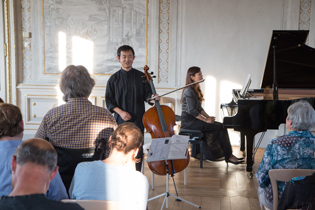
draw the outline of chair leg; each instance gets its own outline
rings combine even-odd
[[[154,174],[155,173],[151,172],[151,188],[154,189]]]
[[[184,171],[184,185],[187,185],[187,166]]]
[[[199,143],[200,147],[200,168],[203,168],[203,142],[204,141],[200,140],[201,143]]]
[[[144,160],[142,160],[141,167],[141,173],[144,174]]]

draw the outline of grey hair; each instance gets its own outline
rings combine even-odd
[[[64,70],[61,75],[59,85],[60,83],[60,88],[63,94],[64,94],[63,99],[66,103],[70,98],[74,98],[89,97],[94,86],[95,86],[95,82],[85,67],[80,65],[79,66],[69,65]]]
[[[300,131],[304,131],[309,130],[314,126],[315,122],[315,112],[312,106],[306,101],[300,101],[291,105],[288,109],[288,114],[287,118],[292,121],[292,128]]]
[[[53,172],[57,165],[57,153],[53,146],[51,145],[47,147],[42,148],[32,141],[26,140],[18,146],[14,154],[15,155],[17,164],[21,166],[25,164],[26,163],[34,163],[34,164],[46,167],[48,172],[51,173]],[[32,140],[36,140],[45,141],[49,144],[46,140],[40,139],[30,139]]]

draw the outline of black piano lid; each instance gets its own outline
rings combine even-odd
[[[315,49],[305,45],[309,31],[295,30],[283,30],[281,31],[273,31],[269,48],[269,51],[265,68],[264,73],[261,84],[261,88],[264,88],[269,85],[272,89],[273,79],[273,46],[276,45],[276,68],[277,76],[278,88],[315,88]]]

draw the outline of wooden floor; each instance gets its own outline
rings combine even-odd
[[[199,169],[199,160],[191,158],[188,168],[187,177],[187,185],[184,185],[184,172],[181,172],[175,175],[175,180],[179,196],[184,199],[193,203],[201,206],[201,209],[212,210],[260,210],[257,194],[257,181],[255,176],[251,179],[247,178],[246,164],[236,165],[229,164],[228,168],[225,161],[213,162],[203,162],[204,169]],[[153,191],[150,185],[149,198],[156,196],[165,192],[166,190],[166,176],[155,176],[155,188]],[[175,201],[175,198],[170,196],[168,209],[181,210],[196,210],[199,209],[182,201]],[[159,198],[148,202],[148,210],[160,210],[163,203],[164,197]],[[264,149],[259,149],[256,155],[253,170],[256,172],[263,155]],[[146,175],[151,185],[151,172],[145,163],[144,175]],[[176,195],[172,179],[170,177],[169,182],[169,192]],[[234,147],[233,150],[235,156],[242,157],[238,147]],[[166,209],[165,205],[163,209]]]

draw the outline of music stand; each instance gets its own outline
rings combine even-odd
[[[189,138],[188,136],[173,135],[171,138],[166,138],[152,139],[152,142],[149,149],[147,160],[146,162],[160,161],[162,160],[164,165],[166,168],[166,192],[151,198],[147,200],[150,201],[160,197],[165,196],[164,199],[163,203],[161,207],[161,210],[163,209],[165,202],[166,204],[166,208],[168,208],[168,196],[172,196],[177,199],[185,202],[198,208],[202,208],[199,206],[181,198],[173,194],[169,193],[169,169],[168,160],[181,159],[187,158],[185,154],[187,149]],[[172,160],[171,163],[172,165]]]

